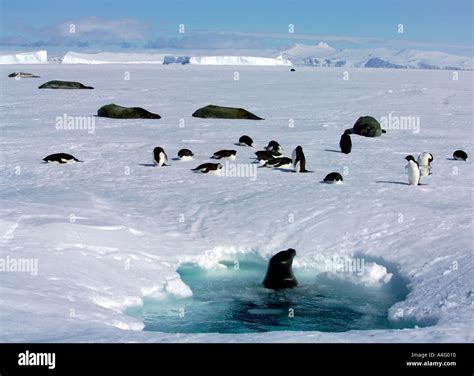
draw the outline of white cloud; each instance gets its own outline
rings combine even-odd
[[[79,37],[82,39],[90,38],[96,40],[109,40],[124,41],[139,40],[143,39],[147,25],[133,19],[107,19],[95,17],[88,17],[80,19],[67,21],[46,30],[47,34],[52,37],[56,36],[65,37]],[[74,29],[74,33],[70,32]]]

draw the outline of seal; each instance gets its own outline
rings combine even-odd
[[[227,107],[214,105],[209,105],[195,111],[192,115],[193,117],[204,118],[234,119],[265,120],[259,117],[252,113],[244,109],[240,108]]]
[[[150,112],[140,107],[125,107],[117,105],[112,103],[112,104],[105,105],[100,108],[97,113],[97,116],[101,117],[121,119],[133,119],[137,118],[144,119],[160,119],[161,117],[160,115]]]
[[[270,259],[265,277],[263,281],[263,284],[265,288],[276,290],[296,287],[298,283],[292,271],[292,262],[297,252],[291,248],[285,251],[281,251],[276,254]]]
[[[40,89],[95,89],[92,87],[83,85],[83,84],[79,82],[69,81],[52,80],[43,84],[38,87]]]

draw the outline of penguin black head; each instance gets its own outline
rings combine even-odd
[[[302,152],[302,146],[298,145],[295,150],[300,153]]]
[[[349,129],[347,129],[344,131],[344,135],[351,135],[352,133],[353,132]]]
[[[270,150],[279,151],[281,150],[281,146],[280,145],[277,141],[273,140],[271,140],[265,148],[266,150]]]
[[[411,155],[409,155],[404,158],[408,161],[412,161],[415,162],[415,160],[413,156]]]

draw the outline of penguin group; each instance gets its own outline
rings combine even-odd
[[[282,146],[276,140],[271,140],[263,149],[255,152],[255,162],[260,164],[260,167],[292,171],[296,173],[309,173],[314,172],[306,169],[306,158],[302,146],[298,145],[294,148],[290,157],[284,155]],[[417,160],[411,155],[404,157],[407,162],[406,168],[408,177],[408,185],[419,186],[421,177],[431,175],[431,164],[434,160],[433,154],[427,152],[423,152],[418,156]],[[194,172],[212,175],[219,175],[224,167],[222,163],[216,163],[206,162],[190,170]],[[57,163],[62,164],[73,163],[82,161],[67,153],[55,153],[44,158],[43,161],[49,163]],[[153,165],[157,167],[164,167],[169,166],[167,153],[162,147],[158,146],[153,149]],[[349,155],[352,151],[351,129],[348,129],[341,135],[339,144],[341,153]],[[222,149],[214,152],[209,158],[221,161],[224,160],[235,160],[237,156],[237,151],[233,149]],[[338,172],[330,172],[322,181],[322,183],[335,184],[341,184],[344,180],[342,175]],[[190,161],[194,159],[194,153],[189,149],[182,148],[177,152],[178,160],[185,161]],[[254,148],[254,141],[249,135],[242,135],[235,145]],[[453,160],[467,161],[468,157],[467,153],[462,150],[456,150],[453,154]]]
[[[420,177],[431,175],[431,162],[433,162],[434,158],[432,154],[428,152],[423,152],[419,155],[417,160],[411,155],[406,156],[407,165],[405,166],[408,176],[408,184],[416,186],[420,184]],[[352,129],[346,129],[341,136],[339,144],[341,153],[346,154],[350,154],[352,150],[352,141],[350,136],[352,133]],[[342,176],[338,173],[334,172],[326,176],[323,182],[340,184],[343,180]],[[453,154],[453,160],[459,160],[466,161],[468,157],[467,153],[462,150],[456,150]]]
[[[296,173],[309,173],[314,172],[306,169],[306,159],[301,145],[296,146],[290,157],[284,156],[282,147],[276,140],[271,140],[263,149],[255,152],[255,162],[260,164],[260,167],[264,167],[276,169],[292,170]],[[416,186],[420,184],[420,177],[431,175],[431,164],[434,159],[433,155],[428,152],[423,152],[418,156],[417,160],[411,155],[404,157],[407,162],[406,168],[408,176],[408,184]],[[70,154],[66,153],[55,153],[43,158],[43,162],[64,164],[68,163],[83,162]],[[196,168],[191,169],[193,172],[212,175],[219,175],[224,167],[222,163],[208,163],[199,164]],[[157,167],[163,167],[168,166],[168,157],[165,151],[162,147],[158,146],[153,149],[153,165]],[[215,152],[209,157],[210,159],[225,160],[235,160],[237,155],[237,150],[223,149]],[[348,154],[352,151],[352,144],[350,136],[351,130],[347,130],[341,135],[340,144],[341,153]],[[331,184],[341,184],[344,180],[342,175],[337,172],[330,172],[321,182]],[[178,159],[182,161],[190,161],[194,159],[194,153],[189,149],[182,148],[177,152]],[[254,142],[251,137],[243,134],[235,145],[250,147],[254,148]],[[468,157],[467,153],[462,150],[456,150],[453,154],[453,160],[459,160],[466,161]]]

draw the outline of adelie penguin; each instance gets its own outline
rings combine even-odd
[[[239,140],[238,145],[242,146],[246,146],[253,147],[253,142],[252,138],[246,135],[244,135],[239,138]]]
[[[234,160],[236,157],[237,150],[221,150],[216,152],[209,158],[214,159],[225,159]]]
[[[292,263],[296,253],[295,249],[290,249],[279,252],[272,257],[269,262],[266,274],[263,281],[264,287],[270,289],[277,290],[296,287],[298,283],[292,271]]]
[[[153,160],[155,165],[159,167],[165,166],[169,166],[165,163],[168,161],[168,158],[163,148],[159,147],[155,147],[153,151]]]
[[[267,159],[271,159],[275,158],[283,156],[282,155],[280,152],[271,150],[261,150],[256,152],[255,151],[256,159],[258,160]]]
[[[349,129],[347,129],[342,136],[341,136],[339,145],[342,153],[347,154],[351,153],[352,145],[352,143],[350,135],[353,132]]]
[[[272,151],[268,151],[264,150],[265,151],[261,151],[255,152],[256,156],[256,160],[261,164],[259,165],[264,165],[268,162],[276,158],[278,158],[282,156],[281,153],[276,152]]]
[[[329,173],[324,179],[323,182],[329,184],[342,184],[343,180],[343,178],[341,174],[337,172],[331,172],[333,173]]]
[[[419,166],[421,176],[431,175],[431,163],[434,159],[434,158],[431,153],[426,152],[422,152],[418,157],[417,161]]]
[[[66,153],[55,153],[57,154],[52,154],[42,159],[47,163],[59,163],[61,164],[68,163],[83,162],[71,155]]]
[[[273,140],[268,143],[268,144],[265,148],[265,150],[271,151],[275,151],[281,153],[283,149],[282,148],[280,144],[276,141]]]
[[[297,146],[294,150],[292,154],[292,161],[294,169],[296,173],[302,173],[313,172],[311,171],[306,170],[306,165],[305,156],[303,152],[303,150],[301,146]]]
[[[178,157],[180,160],[187,161],[192,160],[194,155],[192,151],[188,149],[182,149],[178,151]]]
[[[281,157],[279,158],[274,158],[267,161],[262,167],[276,168],[287,169],[292,167],[292,159],[287,157]]]
[[[468,157],[467,153],[462,150],[456,150],[453,154],[453,158],[456,160],[461,160],[466,161]]]
[[[199,173],[211,175],[218,175],[220,174],[223,167],[223,165],[219,163],[204,163],[193,169],[191,170],[197,173]]]
[[[404,158],[408,161],[408,163],[405,168],[407,169],[408,177],[408,181],[409,185],[413,185],[415,186],[419,185],[420,181],[420,171],[418,163],[414,158],[412,155],[409,155]]]

